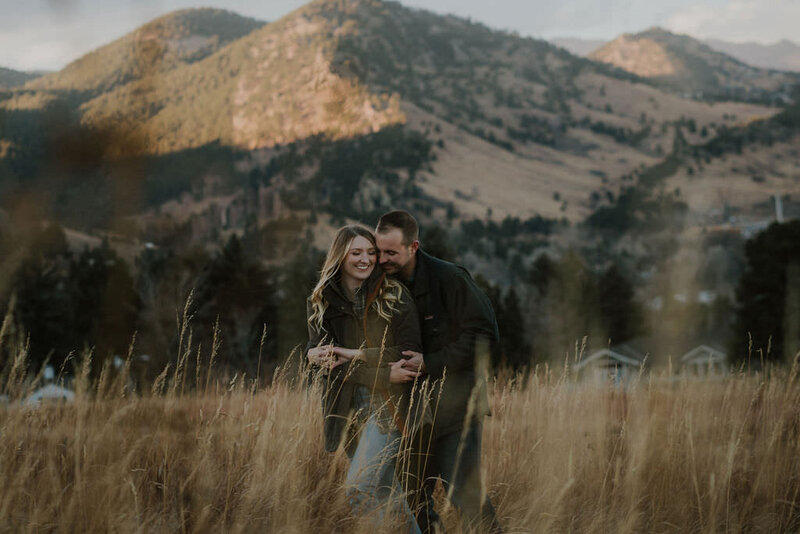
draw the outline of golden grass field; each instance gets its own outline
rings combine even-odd
[[[152,390],[132,393],[124,371],[115,377],[108,372],[90,384],[87,366],[76,380],[77,399],[69,404],[23,407],[14,400],[32,386],[23,379],[20,358],[6,366],[2,383],[12,399],[0,412],[0,532],[395,532],[390,519],[378,529],[368,519],[351,515],[342,483],[348,460],[343,453],[330,454],[323,451],[319,391],[279,371],[270,385],[259,389],[248,379],[218,380],[203,373],[165,373]],[[626,390],[582,385],[565,373],[542,370],[531,374],[523,387],[518,379],[494,380],[491,392],[494,413],[484,425],[484,465],[486,486],[507,532],[795,532],[800,530],[800,391],[797,366],[759,374],[734,374],[722,381],[667,380],[656,373],[642,377]],[[444,515],[453,532],[460,530],[452,509]]]

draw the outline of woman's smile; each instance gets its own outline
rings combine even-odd
[[[342,264],[342,276],[346,286],[352,289],[361,285],[370,275],[375,267],[377,259],[377,251],[370,241],[361,236],[357,236],[352,241]]]

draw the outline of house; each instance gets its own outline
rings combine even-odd
[[[584,380],[600,383],[612,382],[616,384],[625,384],[641,373],[645,363],[645,353],[632,344],[622,344],[597,350],[592,352],[573,366],[573,371]]]
[[[46,384],[28,396],[22,403],[26,405],[38,405],[44,402],[70,402],[74,400],[75,396],[74,392],[66,388],[53,384]]]
[[[702,343],[684,353],[681,359],[681,365],[684,372],[692,376],[713,378],[725,376],[728,372],[729,365],[727,352],[715,345]]]
[[[62,385],[58,385],[54,383],[55,377],[54,367],[47,365],[43,371],[44,385],[25,398],[22,402],[25,405],[38,405],[44,402],[70,402],[74,400],[75,396],[74,392]]]

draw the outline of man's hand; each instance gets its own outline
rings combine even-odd
[[[390,364],[390,383],[402,383],[410,381],[419,376],[419,372],[405,367],[409,361],[401,359]]]
[[[403,367],[414,370],[420,373],[425,372],[425,366],[423,357],[423,353],[407,350],[402,352],[403,356],[405,356],[409,359],[404,360],[404,364]]]

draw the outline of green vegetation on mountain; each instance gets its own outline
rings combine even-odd
[[[5,89],[23,85],[27,82],[42,76],[42,73],[38,73],[24,72],[6,68],[0,66],[0,89]]]
[[[794,103],[779,113],[767,119],[750,123],[744,126],[732,128],[722,126],[717,131],[715,137],[706,143],[692,148],[692,154],[698,159],[705,156],[718,157],[730,152],[741,153],[744,147],[755,144],[770,146],[775,143],[789,141],[800,132],[800,84],[794,90]]]
[[[800,219],[781,224],[774,224],[748,242],[745,247],[746,269],[737,286],[738,305],[735,326],[735,352],[754,362],[774,359],[791,363],[800,351]]]

